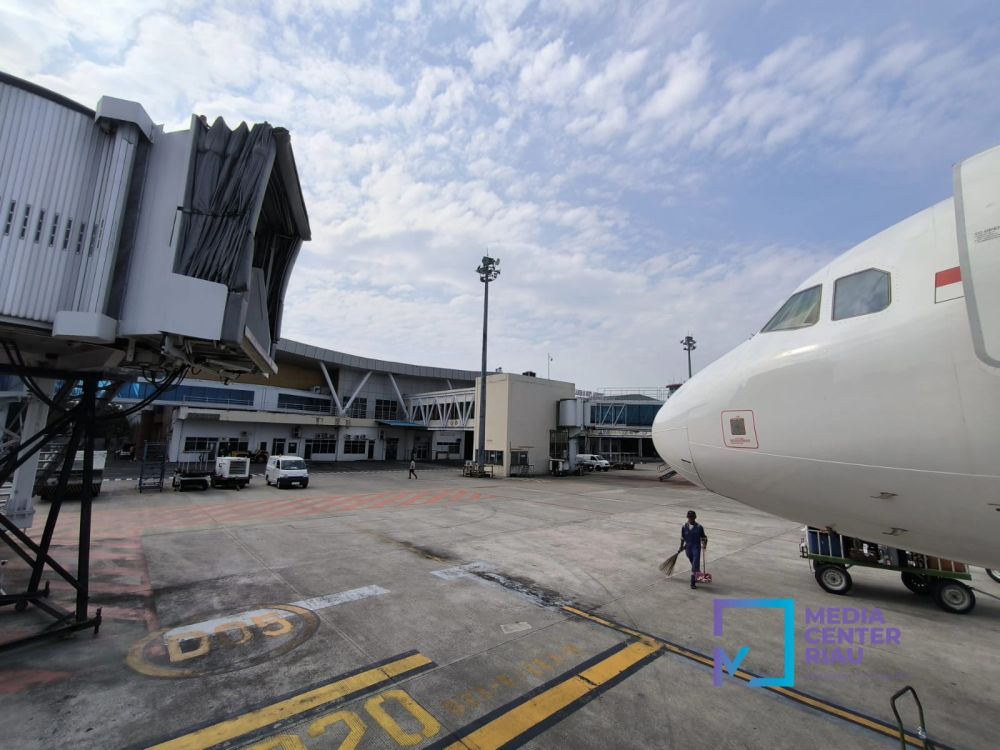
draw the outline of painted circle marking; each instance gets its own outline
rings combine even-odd
[[[126,659],[130,667],[143,674],[156,677],[181,678],[218,674],[241,669],[264,662],[297,648],[314,634],[320,621],[314,612],[297,606],[284,604],[264,606],[229,616],[213,618],[191,624],[161,629],[150,634],[132,646]]]

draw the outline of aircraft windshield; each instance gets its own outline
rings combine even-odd
[[[791,297],[786,302],[764,327],[761,332],[767,332],[788,330],[811,326],[817,322],[819,316],[822,286],[818,285],[798,292]]]
[[[283,460],[281,463],[281,469],[298,470],[307,469],[304,460],[300,459],[291,459],[289,460]]]

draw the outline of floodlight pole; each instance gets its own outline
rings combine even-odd
[[[688,363],[688,372],[689,380],[692,376],[692,372],[691,351],[696,349],[696,340],[689,334],[680,342],[687,353]]]
[[[488,256],[484,256],[480,266],[476,269],[480,276],[480,280],[484,285],[484,310],[481,377],[479,407],[477,417],[479,450],[477,463],[479,468],[479,474],[483,473],[485,462],[485,427],[486,393],[487,341],[488,317],[488,299],[489,283],[499,277],[499,260]]]

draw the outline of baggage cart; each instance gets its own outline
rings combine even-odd
[[[190,489],[197,489],[206,490],[210,487],[215,465],[215,456],[214,451],[185,451],[180,454],[172,480],[172,486],[175,491],[186,491]]]
[[[940,558],[840,534],[830,530],[807,527],[800,543],[800,556],[808,560],[818,584],[827,592],[840,595],[847,594],[853,585],[848,569],[856,566],[900,573],[903,584],[917,595],[930,595],[938,606],[950,613],[966,614],[975,607],[975,592],[963,582],[972,579],[967,563]]]

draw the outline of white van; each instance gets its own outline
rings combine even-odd
[[[307,488],[309,481],[308,471],[305,462],[301,457],[293,455],[275,455],[269,457],[265,471],[265,481],[267,485],[275,484],[279,489],[294,484],[299,484],[303,488]]]
[[[577,465],[585,465],[588,469],[598,471],[604,471],[606,472],[610,470],[610,463],[599,455],[595,454],[578,454],[576,458]]]

